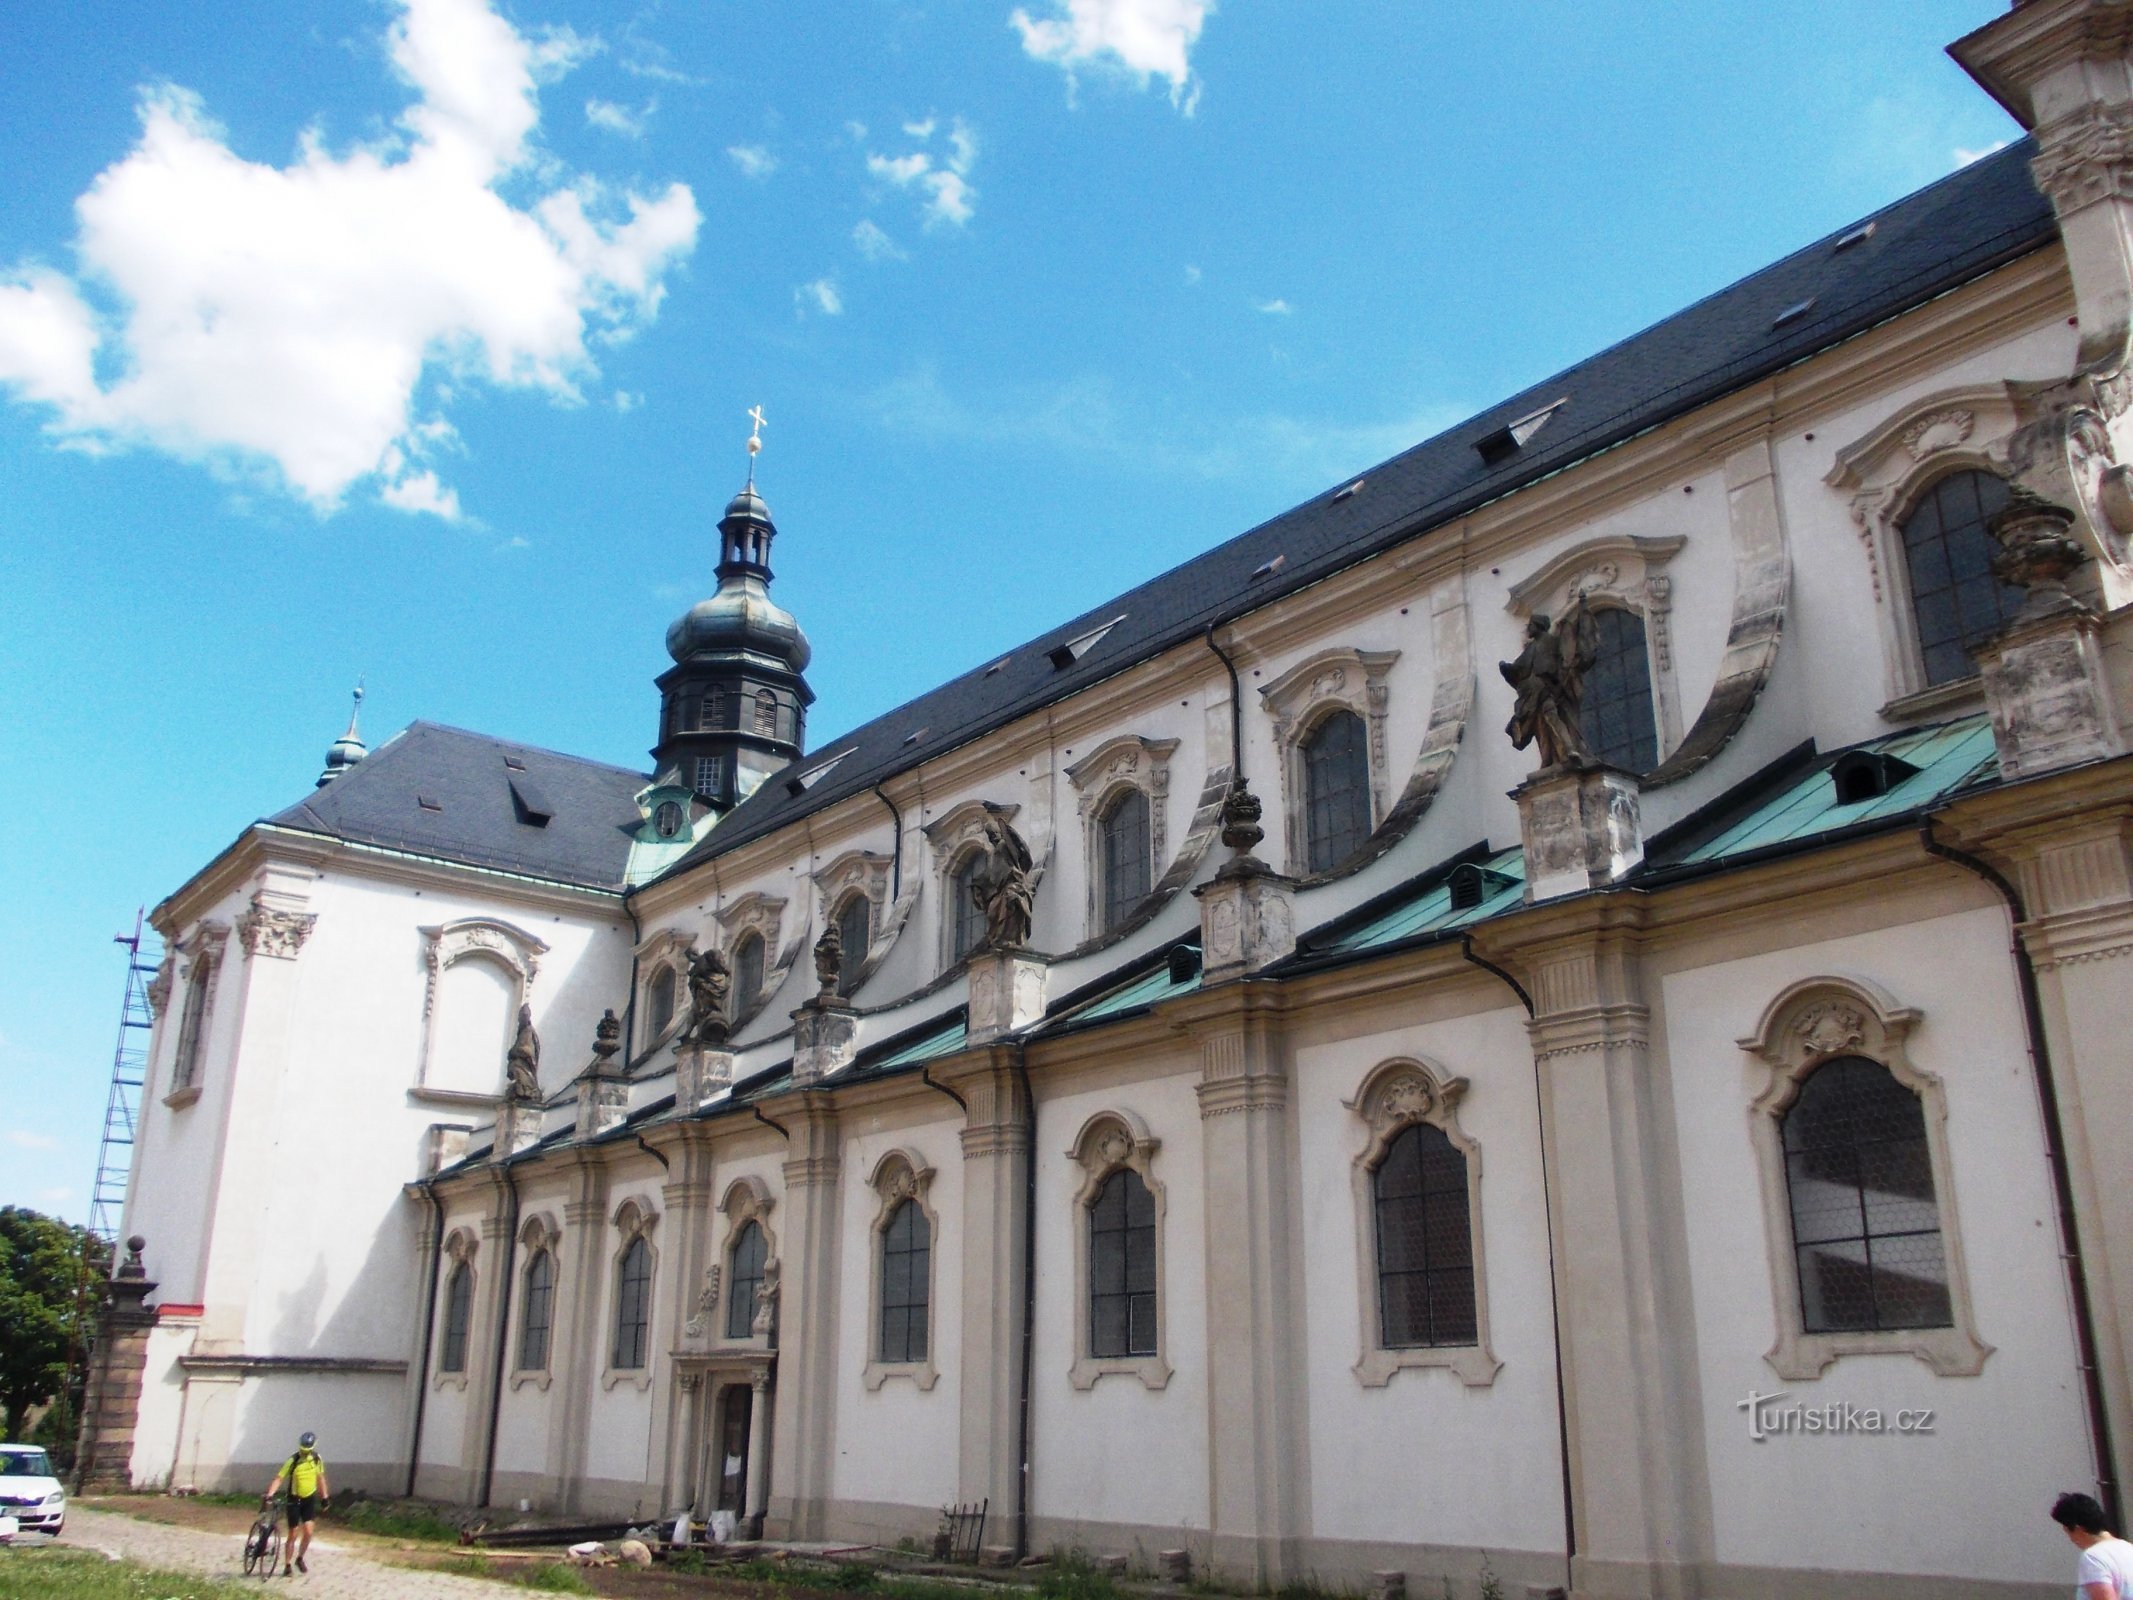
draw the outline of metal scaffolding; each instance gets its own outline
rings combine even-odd
[[[128,965],[97,1169],[91,1199],[89,1229],[108,1242],[114,1242],[121,1223],[131,1170],[137,1117],[154,1017],[147,990],[161,961],[152,931],[146,931],[138,911],[134,931],[116,936],[114,942],[128,949]]]

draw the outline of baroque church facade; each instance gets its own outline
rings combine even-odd
[[[1482,1559],[1511,1586],[1597,1596],[2045,1595],[2068,1559],[2043,1510],[2069,1487],[2115,1500],[2133,1462],[2133,1194],[2121,1145],[2133,1118],[2133,475],[2133,4],[2029,0],[1951,48],[2029,137],[853,732],[810,744],[807,637],[771,595],[774,517],[751,481],[721,518],[717,591],[670,628],[649,771],[628,771],[421,722],[366,752],[352,722],[312,796],[251,826],[154,913],[168,948],[127,1223],[145,1242],[119,1274],[84,1450],[94,1475],[178,1488],[250,1488],[312,1427],[343,1486],[590,1518],[695,1515],[798,1539],[927,1539],[946,1503],[988,1502],[988,1545],[1190,1556],[1222,1579],[1476,1593]]]

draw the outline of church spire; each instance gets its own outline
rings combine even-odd
[[[351,715],[346,730],[328,749],[323,770],[317,780],[317,787],[323,788],[365,758],[368,753],[367,747],[359,737],[358,722],[360,707],[365,691],[360,679],[353,691]]]

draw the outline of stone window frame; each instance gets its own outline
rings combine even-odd
[[[921,830],[928,841],[941,910],[939,934],[940,972],[952,972],[966,960],[970,952],[959,955],[954,951],[955,877],[975,849],[982,848],[984,823],[992,815],[1011,825],[1021,808],[1013,803],[990,805],[979,798],[961,801],[932,822],[923,825]]]
[[[866,949],[857,953],[858,967],[848,993],[856,991],[872,974],[882,955],[888,916],[888,895],[892,858],[859,847],[843,852],[813,876],[824,927],[835,926],[854,894],[864,897],[869,906],[869,939]],[[845,960],[854,960],[854,952],[845,951]]]
[[[769,1219],[778,1199],[760,1177],[748,1173],[735,1178],[727,1187],[716,1209],[726,1218],[726,1229],[719,1243],[716,1260],[721,1288],[729,1290],[733,1281],[732,1256],[744,1228],[752,1221],[761,1231],[765,1244],[765,1267],[779,1260],[779,1245]],[[713,1343],[718,1351],[769,1351],[775,1348],[770,1332],[754,1333],[737,1341],[724,1333],[725,1322],[720,1318],[711,1330]]]
[[[1167,1360],[1167,1192],[1155,1171],[1154,1158],[1162,1144],[1138,1114],[1120,1105],[1095,1112],[1086,1121],[1065,1154],[1083,1173],[1073,1203],[1075,1243],[1074,1302],[1075,1358],[1069,1370],[1069,1381],[1076,1390],[1091,1390],[1101,1378],[1115,1374],[1134,1375],[1149,1391],[1165,1389],[1174,1372]],[[1132,1170],[1148,1190],[1155,1210],[1156,1300],[1156,1352],[1148,1356],[1097,1357],[1091,1353],[1091,1272],[1093,1208],[1109,1178],[1121,1170]]]
[[[1402,1369],[1447,1369],[1469,1388],[1491,1387],[1504,1363],[1492,1352],[1482,1211],[1482,1147],[1462,1127],[1457,1114],[1470,1082],[1416,1056],[1399,1056],[1379,1063],[1365,1075],[1354,1097],[1343,1102],[1364,1134],[1364,1143],[1351,1162],[1359,1300],[1359,1357],[1352,1369],[1363,1388],[1385,1388]],[[1383,1344],[1374,1179],[1395,1138],[1415,1124],[1439,1129],[1465,1160],[1476,1335],[1474,1344],[1391,1348]]]
[[[665,1026],[655,1034],[648,1033],[636,1054],[640,1061],[682,1032],[691,1021],[687,985],[688,968],[696,947],[695,935],[674,927],[651,934],[637,948],[639,1014],[650,1019],[652,984],[661,971],[671,972],[676,985],[674,1009]]]
[[[1908,1354],[1942,1377],[1977,1376],[1994,1349],[1978,1336],[1946,1131],[1947,1105],[1942,1079],[1911,1061],[1907,1041],[1923,1013],[1900,1004],[1879,985],[1861,977],[1826,974],[1802,978],[1783,989],[1766,1007],[1753,1032],[1736,1041],[1756,1073],[1748,1108],[1767,1242],[1777,1336],[1763,1359],[1787,1382],[1817,1381],[1838,1358],[1854,1355]],[[1808,1333],[1804,1327],[1781,1123],[1810,1073],[1836,1057],[1861,1057],[1882,1066],[1920,1100],[1948,1279],[1951,1327]]]
[[[921,1392],[930,1392],[939,1380],[936,1356],[939,1329],[937,1296],[940,1219],[928,1196],[936,1170],[910,1149],[898,1147],[881,1155],[865,1183],[878,1202],[869,1232],[870,1286],[863,1381],[868,1391],[877,1391],[891,1378],[909,1379]],[[926,1357],[916,1362],[890,1362],[880,1359],[880,1335],[884,1280],[884,1241],[887,1230],[899,1207],[907,1201],[917,1206],[929,1229],[926,1301],[928,1311]]]
[[[723,953],[734,972],[738,973],[737,953],[742,940],[752,933],[761,939],[764,956],[760,989],[743,1006],[736,989],[730,1026],[736,1032],[760,1012],[780,987],[789,963],[780,958],[780,941],[787,899],[752,890],[714,914],[725,935]]]
[[[513,978],[512,1014],[529,1001],[542,958],[550,948],[544,941],[504,920],[492,917],[470,917],[420,928],[426,973],[420,1044],[415,1079],[409,1094],[418,1101],[443,1105],[493,1107],[502,1104],[505,1049],[500,1048],[495,1061],[496,1089],[490,1092],[445,1089],[431,1086],[437,1030],[435,1025],[438,997],[444,973],[464,959],[485,959],[502,966]]]
[[[450,1229],[440,1247],[441,1254],[450,1264],[444,1271],[433,1312],[436,1322],[433,1344],[436,1353],[431,1378],[433,1390],[454,1389],[464,1392],[467,1388],[478,1310],[476,1295],[479,1275],[474,1264],[481,1244],[476,1229],[462,1225]],[[446,1371],[443,1366],[449,1311],[449,1280],[461,1268],[468,1272],[468,1347],[458,1371]]]
[[[1124,791],[1138,791],[1146,799],[1149,813],[1149,855],[1148,888],[1139,905],[1155,894],[1169,865],[1168,810],[1171,758],[1181,746],[1179,738],[1155,739],[1137,733],[1110,737],[1063,771],[1076,793],[1082,827],[1086,885],[1086,925],[1089,938],[1099,938],[1129,926],[1138,907],[1129,909],[1118,930],[1103,927],[1103,824]]]
[[[1347,863],[1337,863],[1325,873],[1313,874],[1308,866],[1308,782],[1305,747],[1325,718],[1338,709],[1360,716],[1365,724],[1369,806],[1367,839],[1387,817],[1390,774],[1386,727],[1390,690],[1386,680],[1402,651],[1335,647],[1311,653],[1259,690],[1262,706],[1271,717],[1281,776],[1288,872],[1305,880],[1338,874]]]
[[[1563,551],[1510,588],[1505,606],[1522,627],[1536,614],[1556,617],[1580,598],[1597,608],[1619,609],[1635,616],[1643,627],[1657,750],[1656,772],[1682,743],[1683,722],[1671,630],[1673,579],[1666,569],[1687,543],[1685,535],[1607,534],[1580,542]]]
[[[558,1330],[555,1313],[558,1302],[562,1259],[559,1246],[562,1230],[551,1212],[537,1212],[524,1220],[517,1242],[524,1255],[510,1344],[510,1386],[514,1391],[528,1385],[545,1392],[551,1385]],[[544,1363],[537,1368],[521,1365],[525,1325],[526,1288],[535,1258],[545,1254],[558,1277],[551,1284],[550,1319]]]
[[[632,1195],[621,1201],[610,1219],[616,1235],[609,1257],[607,1315],[604,1319],[603,1389],[609,1391],[626,1384],[647,1392],[652,1385],[656,1354],[653,1338],[658,1316],[657,1292],[660,1252],[652,1237],[662,1217],[642,1196]],[[615,1348],[621,1310],[621,1272],[627,1251],[641,1239],[650,1257],[651,1274],[646,1294],[646,1359],[643,1367],[627,1368],[615,1366]]]
[[[180,946],[183,989],[168,1067],[170,1087],[162,1099],[165,1106],[176,1111],[196,1103],[202,1094],[201,1068],[211,1030],[214,996],[223,968],[230,925],[218,920],[203,920]],[[200,1009],[188,1042],[186,1013],[196,992],[200,997]]]

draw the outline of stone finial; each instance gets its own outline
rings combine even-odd
[[[2066,580],[2091,558],[2072,530],[2076,514],[2017,485],[2008,504],[1993,516],[1988,528],[2001,547],[1992,560],[1993,571],[2004,583],[2024,589],[2027,597],[2016,622],[2029,622],[2080,605],[2067,591]]]
[[[821,1000],[837,999],[842,976],[843,954],[842,936],[836,924],[831,922],[813,947],[813,957]]]
[[[595,1029],[595,1037],[592,1049],[595,1070],[605,1069],[620,1049],[621,1024],[613,1008],[606,1008]]]
[[[143,1256],[147,1241],[144,1236],[135,1234],[126,1239],[126,1255],[114,1276],[125,1279],[145,1279]]]
[[[1233,778],[1221,807],[1221,842],[1238,856],[1251,854],[1264,837],[1261,802],[1252,794],[1241,772]]]

